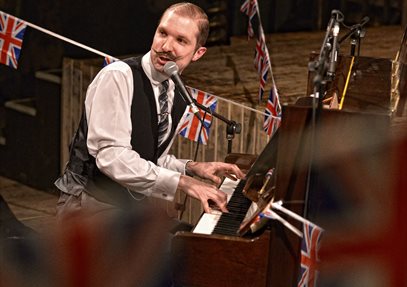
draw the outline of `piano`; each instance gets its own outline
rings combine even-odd
[[[181,286],[296,286],[299,271],[301,239],[278,222],[270,221],[267,227],[253,234],[243,236],[239,236],[239,227],[247,215],[241,214],[239,210],[249,210],[253,202],[241,194],[242,182],[231,196],[231,206],[236,198],[243,199],[237,210],[228,205],[230,212],[224,219],[237,218],[238,220],[230,230],[228,226],[224,231],[217,220],[226,214],[211,216],[204,214],[202,218],[211,226],[201,233],[200,221],[196,227],[199,233],[187,232],[180,232],[175,235],[172,246],[175,268],[175,281]],[[387,167],[386,157],[377,151],[382,141],[388,136],[389,117],[385,115],[371,115],[348,112],[324,110],[320,118],[328,128],[321,130],[319,139],[318,167],[321,178],[311,186],[312,194],[306,194],[308,167],[310,152],[308,148],[311,138],[308,127],[311,117],[310,107],[283,106],[283,120],[277,144],[278,150],[276,167],[275,198],[286,202],[285,207],[303,216],[306,206],[310,211],[309,216],[324,206],[323,197],[320,193],[327,189],[326,182],[330,180],[326,174],[333,173],[351,166],[363,169],[375,157],[382,162],[380,166]],[[385,179],[376,174],[377,188],[383,188]],[[288,218],[284,218],[301,231],[302,225]],[[372,149],[361,156],[359,152],[367,148]],[[376,133],[370,133],[371,127],[375,127]],[[341,152],[354,156],[344,157]],[[224,191],[229,192],[233,185]],[[306,205],[306,196],[310,198]],[[338,176],[337,181],[343,180]],[[341,147],[346,147],[345,152]]]
[[[384,147],[390,136],[390,126],[396,115],[400,115],[400,104],[404,105],[406,90],[404,86],[404,73],[405,51],[399,60],[400,66],[396,72],[391,60],[360,57],[353,69],[351,83],[347,90],[343,110],[322,109],[318,124],[313,138],[312,111],[310,106],[284,105],[282,112],[282,123],[277,137],[273,137],[272,152],[260,155],[256,160],[267,162],[273,158],[271,165],[275,167],[275,176],[272,187],[275,199],[283,201],[286,208],[323,226],[324,220],[319,217],[320,212],[330,207],[326,195],[332,191],[353,190],[364,186],[354,186],[354,179],[358,178],[362,182],[368,182],[371,194],[381,194],[385,190],[391,189],[391,183],[381,172],[390,166],[388,151]],[[241,182],[235,186],[227,181],[224,191],[230,194],[230,214],[203,215],[193,232],[179,231],[172,240],[172,251],[174,266],[174,280],[177,286],[215,287],[220,286],[269,286],[278,287],[297,286],[300,266],[300,249],[301,239],[277,221],[269,221],[266,227],[254,232],[240,233],[243,224],[251,217],[248,212],[253,212],[253,198],[241,190],[247,183]],[[342,95],[344,87],[342,77],[349,72],[350,57],[342,55],[330,90]],[[288,221],[298,229],[303,230],[300,223],[283,216]],[[238,157],[243,155],[232,154],[233,162],[239,163]],[[373,160],[380,169],[371,168]],[[256,175],[260,178],[265,175],[264,171]],[[395,87],[395,72],[399,76]],[[234,223],[231,228],[228,222],[231,218]],[[254,185],[254,190],[259,190],[259,186]],[[398,95],[393,94],[395,90],[399,90]],[[308,86],[307,95],[312,90]],[[406,46],[404,37],[402,47]],[[310,181],[309,174],[313,175]]]
[[[251,232],[249,227],[259,209],[254,200],[255,195],[250,195],[251,187],[258,188],[262,183],[262,178],[270,168],[276,165],[276,155],[279,136],[272,138],[261,154],[257,157],[249,155],[230,154],[225,161],[237,163],[244,170],[251,166],[247,174],[248,180],[254,180],[249,184],[244,180],[237,182],[226,180],[221,189],[228,194],[228,213],[203,214],[193,232],[178,232],[172,241],[172,250],[174,261],[174,280],[180,286],[269,286],[272,280],[283,282],[291,281],[292,285],[296,281],[293,274],[298,272],[297,268],[299,259],[298,248],[289,248],[289,256],[281,255],[278,248],[271,250],[279,242],[289,240],[295,241],[294,245],[299,246],[300,240],[291,234],[287,234],[280,238],[275,234],[281,232],[282,228],[279,224],[271,222],[270,225],[276,227],[262,229]],[[281,258],[284,262],[282,269],[270,261],[270,253],[275,258]],[[272,279],[270,274],[278,274],[278,276]],[[303,201],[302,195],[296,197]],[[256,183],[256,178],[261,180]]]

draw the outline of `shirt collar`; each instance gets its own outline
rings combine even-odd
[[[154,67],[151,61],[151,52],[149,52],[143,56],[141,61],[142,67],[144,71],[149,79],[153,84],[157,85],[165,80],[167,80],[169,77],[157,71]]]

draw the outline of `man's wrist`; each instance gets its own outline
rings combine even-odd
[[[191,169],[190,165],[194,163],[194,161],[190,160],[186,162],[185,167],[185,174],[189,176],[194,176],[194,174]]]

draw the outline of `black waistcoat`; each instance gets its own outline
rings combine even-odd
[[[124,60],[131,68],[133,74],[134,88],[131,112],[132,130],[131,141],[132,149],[139,153],[143,159],[156,163],[158,158],[168,146],[174,136],[175,130],[185,110],[186,106],[185,102],[176,94],[180,93],[175,89],[174,105],[171,113],[173,121],[171,128],[171,133],[167,140],[157,149],[158,135],[158,129],[157,108],[150,80],[147,77],[141,67],[141,57],[134,57]],[[97,168],[94,157],[89,154],[86,143],[87,141],[87,132],[88,128],[84,109],[79,126],[70,148],[70,158],[67,167],[70,171],[83,176],[87,179],[86,187],[86,191],[99,200],[112,204],[122,206],[126,206],[132,201],[128,190],[105,175]]]

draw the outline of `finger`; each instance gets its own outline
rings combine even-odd
[[[222,212],[226,212],[228,211],[226,207],[227,203],[227,197],[225,193],[219,190],[218,189],[217,193],[212,196],[211,199],[219,208]]]
[[[207,194],[208,198],[208,199],[212,199],[217,198],[220,200],[222,200],[224,197],[225,201],[227,197],[226,194],[215,186],[213,185],[208,185],[208,186],[210,193],[211,194]]]
[[[230,174],[226,174],[225,176],[230,179],[234,181],[238,180],[239,179],[235,176]]]
[[[238,178],[244,178],[245,176],[245,175],[237,165],[232,165],[231,172],[228,173],[232,173]]]
[[[222,167],[222,173],[226,176],[234,175],[237,178],[241,178],[245,177],[245,175],[240,169],[237,165],[233,164],[227,164],[223,166]]]
[[[202,203],[203,208],[205,212],[206,213],[210,213],[211,211],[210,206],[209,208],[209,204],[207,200],[203,200],[201,201]]]
[[[219,208],[222,212],[228,212],[226,205],[226,202],[223,202],[214,200],[214,201]]]
[[[221,178],[215,175],[209,174],[206,178],[210,180],[217,186],[221,183]]]

